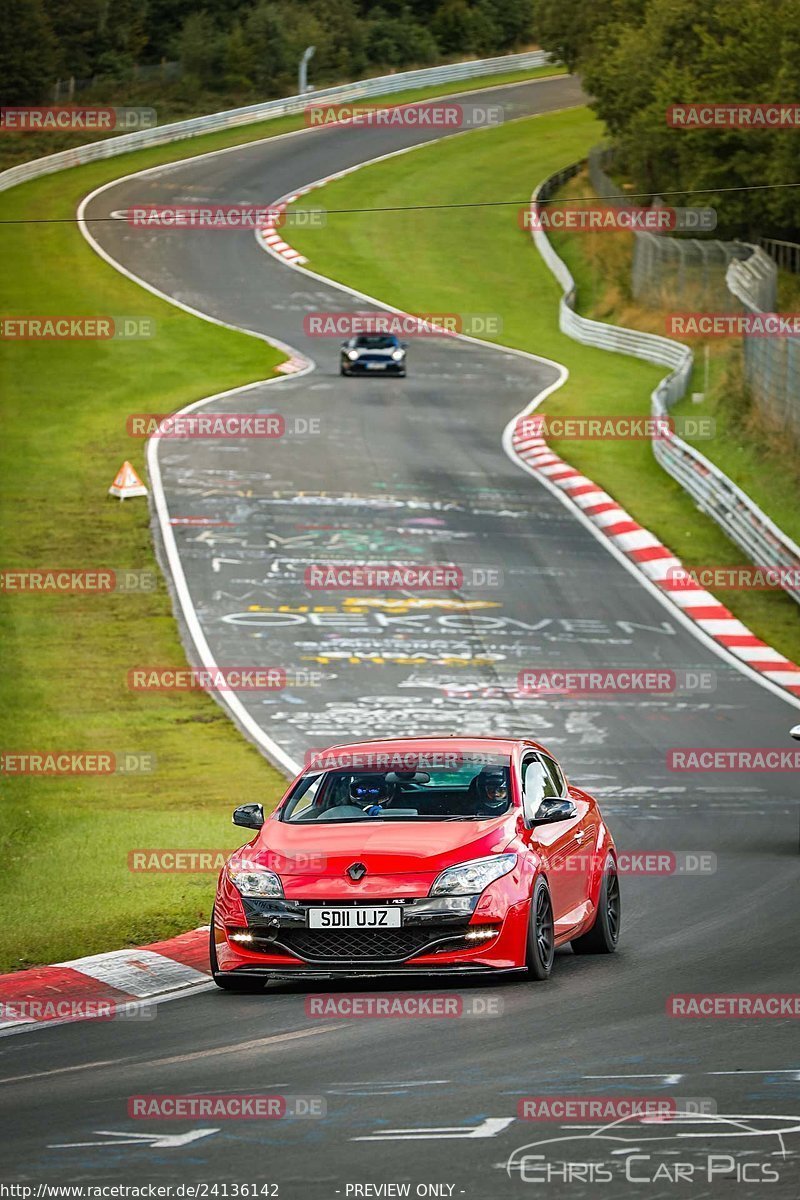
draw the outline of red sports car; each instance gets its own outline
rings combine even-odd
[[[568,783],[554,756],[533,741],[495,738],[431,737],[355,743],[315,753],[268,820],[258,803],[236,808],[233,823],[259,831],[252,841],[233,854],[221,872],[211,921],[210,958],[215,983],[226,990],[259,990],[268,979],[525,971],[539,981],[551,975],[555,948],[569,942],[577,953],[612,953],[617,947],[620,924],[620,899],[615,844],[594,798]]]

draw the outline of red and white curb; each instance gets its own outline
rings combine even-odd
[[[350,173],[350,168],[323,178],[282,197],[269,206],[270,213],[276,215],[270,217],[265,225],[258,230],[258,239],[263,248],[276,257],[295,265],[305,264],[308,260],[289,244],[278,231],[278,224],[285,213],[288,206],[296,202],[302,197]]]
[[[520,417],[511,439],[511,451],[529,469],[553,485],[673,604],[705,634],[749,668],[795,696],[800,697],[800,667],[756,636],[712,594],[698,585],[692,586],[681,561],[647,529],[642,526],[607,493],[553,452],[542,436],[524,434],[524,417]],[[302,196],[348,173],[350,169],[320,180],[281,199],[272,207],[280,212]],[[284,242],[282,249],[262,235],[264,248],[296,266],[307,261]]]
[[[523,418],[512,436],[512,448],[517,457],[531,469],[563,492],[567,497],[627,558],[707,635],[754,670],[795,695],[800,697],[800,667],[757,637],[709,592],[698,585],[692,585],[680,560],[648,530],[639,524],[607,493],[552,451],[542,436],[525,435]]]
[[[116,1014],[126,1016],[137,1003],[180,994],[183,990],[209,984],[208,928],[201,928],[148,946],[118,950],[0,976],[0,1030],[66,1023],[88,1019],[110,1019]]]
[[[260,230],[260,238],[262,242],[273,254],[290,262],[304,263],[308,260],[289,245],[278,231],[278,223],[284,214],[288,204],[296,201],[303,192],[298,192],[282,199],[270,206],[270,216],[264,226]]]
[[[277,373],[284,374],[291,374],[307,370],[309,365],[307,360],[296,355],[292,355],[289,359],[278,365],[275,369]]]

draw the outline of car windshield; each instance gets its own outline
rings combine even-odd
[[[363,335],[354,339],[354,344],[356,348],[362,349],[383,350],[392,349],[397,346],[397,339],[391,336],[383,335]]]
[[[462,762],[445,766],[397,770],[368,770],[338,769],[303,775],[280,814],[283,821],[294,823],[322,823],[371,820],[392,821],[416,821],[489,819],[503,815],[511,807],[509,760],[498,760],[496,764]]]

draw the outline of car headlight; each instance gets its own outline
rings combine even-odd
[[[402,348],[398,348],[393,351],[391,356],[393,360],[398,361],[402,360],[405,356],[405,352]]]
[[[469,861],[444,870],[436,879],[430,891],[429,896],[462,895],[472,895],[482,892],[488,885],[514,869],[517,861],[517,854],[509,853]]]
[[[358,351],[352,349],[347,352],[347,356],[350,361],[354,361],[358,359],[359,355]]]
[[[240,870],[228,870],[229,878],[239,891],[242,896],[249,898],[282,898],[284,894],[280,879],[274,872],[262,869]]]

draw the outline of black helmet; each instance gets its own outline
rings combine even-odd
[[[507,772],[504,768],[485,768],[478,777],[478,796],[480,808],[487,812],[499,814],[507,809],[509,798],[509,792]]]
[[[364,775],[354,777],[350,784],[349,793],[351,802],[365,808],[383,804],[389,799],[389,790],[385,777],[381,775]]]

